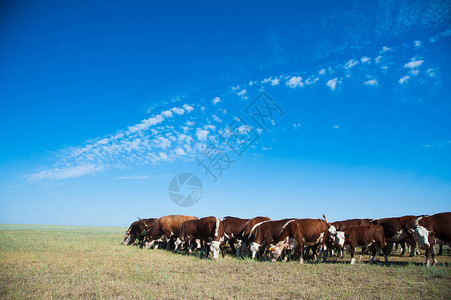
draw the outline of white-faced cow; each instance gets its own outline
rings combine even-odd
[[[251,230],[249,234],[248,241],[252,259],[255,259],[258,253],[263,255],[269,247],[271,243],[277,239],[283,230],[284,226],[295,219],[291,218],[292,219],[273,220],[268,220],[255,224]]]
[[[416,219],[414,225],[414,229],[410,230],[415,240],[418,244],[420,248],[426,250],[426,262],[427,266],[430,266],[431,260],[436,263],[435,255],[433,249],[434,244],[437,243],[446,244],[450,245],[451,241],[451,212],[446,212],[444,213],[440,213],[428,216],[420,217]]]
[[[222,256],[224,257],[225,255],[224,251],[225,243],[228,242],[232,251],[232,253],[236,253],[235,243],[242,238],[243,232],[247,223],[248,223],[250,219],[244,219],[228,216],[223,218],[222,222],[224,227],[224,241],[221,245]]]
[[[323,263],[326,259],[327,254],[325,244],[330,226],[327,222],[320,219],[297,219],[286,223],[283,228],[279,236],[270,247],[271,254],[274,260],[278,259],[284,249],[288,247],[297,247],[300,257],[300,263],[303,263],[303,257],[304,255],[303,246],[320,246],[320,254],[318,257],[318,263],[323,253]]]
[[[212,216],[206,217],[200,219],[197,225],[196,230],[196,236],[205,243],[201,253],[201,257],[206,249],[206,256],[208,257],[209,249],[212,253],[212,257],[215,261],[219,257],[220,245],[223,240],[224,233],[224,229],[221,219]]]
[[[385,258],[385,262],[388,263],[388,248],[385,239],[383,227],[379,225],[369,225],[367,226],[348,227],[343,231],[337,231],[336,236],[336,241],[340,248],[349,248],[351,255],[351,264],[355,264],[355,251],[356,247],[362,247],[362,256],[363,256],[365,249],[369,247],[371,252],[370,257],[370,263],[372,263],[376,254],[378,249],[381,249],[383,253]]]
[[[196,240],[196,235],[197,225],[199,221],[199,220],[195,219],[193,220],[189,220],[184,222],[181,227],[179,234],[175,242],[175,247],[174,251],[178,251],[184,243],[187,247],[190,254],[192,251],[191,246],[195,241],[196,243],[196,248],[194,249],[200,248],[200,244]]]
[[[241,242],[241,243],[237,250],[237,256],[243,256],[247,255],[247,248],[249,244],[249,236],[251,232],[255,227],[256,225],[266,221],[272,220],[270,218],[266,217],[259,216],[252,219],[251,219],[245,224],[244,229],[241,234],[237,237]]]
[[[157,219],[152,227],[149,231],[146,237],[145,244],[146,249],[150,248],[154,242],[160,239],[167,241],[174,239],[178,237],[181,226],[185,221],[198,219],[194,216],[174,215],[170,215],[168,216],[164,216]],[[167,249],[169,248],[170,243],[168,242]]]
[[[150,218],[148,219],[139,219],[139,220],[132,223],[126,233],[123,243],[125,245],[130,245],[134,243],[137,238],[141,246],[145,236],[147,233],[147,229],[151,227],[154,223],[156,219],[154,218]]]
[[[330,227],[328,231],[328,240],[326,241],[326,245],[328,247],[330,254],[333,249],[338,250],[338,256],[339,258],[343,257],[344,252],[343,254],[342,248],[340,248],[337,244],[335,239],[337,230],[338,231],[343,231],[348,228],[351,227],[362,226],[366,226],[371,225],[371,219],[349,219],[347,220],[337,221],[330,223]],[[323,216],[325,219],[327,224],[327,220],[323,214]]]
[[[397,243],[404,243],[406,240],[411,249],[410,256],[414,256],[416,244],[414,239],[411,233],[410,234],[410,229],[414,229],[414,224],[417,216],[408,215],[401,217],[385,218],[373,220],[370,222],[374,225],[381,225],[383,228],[386,242]],[[402,255],[405,254],[403,250]]]

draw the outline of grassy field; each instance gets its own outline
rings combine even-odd
[[[371,299],[387,298],[394,299],[451,299],[451,254],[448,248],[445,255],[438,257],[439,265],[429,268],[423,267],[424,257],[405,258],[395,254],[390,257],[391,265],[387,267],[381,264],[368,265],[367,257],[355,265],[349,265],[349,254],[344,263],[334,261],[323,264],[309,263],[302,265],[296,262],[260,262],[229,257],[215,261],[200,258],[196,255],[179,255],[163,250],[144,250],[134,246],[122,246],[121,241],[126,228],[13,225],[0,225],[0,299],[23,298],[100,298],[155,298],[159,299],[198,298],[217,298],[263,299],[276,298]]]

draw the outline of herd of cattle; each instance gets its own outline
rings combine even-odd
[[[362,247],[362,256],[368,249],[370,253],[370,262],[372,262],[377,252],[383,253],[386,263],[394,242],[402,246],[402,256],[406,248],[410,247],[410,256],[416,255],[416,244],[420,248],[426,250],[426,265],[436,262],[433,246],[439,243],[441,255],[442,245],[451,245],[451,213],[447,212],[426,216],[410,216],[376,219],[353,219],[329,223],[323,214],[323,219],[294,219],[271,220],[266,217],[256,217],[252,219],[244,219],[233,217],[226,217],[222,220],[212,216],[199,219],[192,216],[174,215],[164,216],[159,218],[141,219],[132,223],[126,233],[123,244],[130,245],[136,241],[146,249],[160,247],[173,248],[177,252],[184,247],[189,252],[196,249],[201,249],[201,255],[212,253],[212,258],[216,260],[221,250],[224,258],[224,248],[228,242],[233,253],[238,256],[249,256],[254,259],[258,257],[268,257],[272,260],[294,258],[300,259],[301,264],[312,250],[314,259],[325,261],[328,253],[336,250],[340,258],[346,249],[351,255],[351,264],[355,263],[355,253],[356,247]]]

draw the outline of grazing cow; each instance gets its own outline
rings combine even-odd
[[[371,264],[378,249],[381,249],[383,253],[385,258],[385,262],[388,263],[387,255],[389,254],[387,245],[385,241],[384,230],[382,226],[378,225],[368,225],[366,226],[349,227],[343,231],[337,231],[336,236],[337,243],[341,248],[348,247],[350,248],[351,258],[351,264],[355,264],[355,249],[357,246],[362,247],[362,257],[364,252],[367,247],[370,247],[371,252],[370,259]]]
[[[406,240],[411,249],[410,256],[414,256],[416,244],[409,229],[413,229],[415,221],[417,218],[416,216],[408,215],[408,216],[388,218],[378,219],[373,220],[370,222],[374,225],[381,225],[383,228],[386,242],[400,242]],[[403,255],[404,251],[400,254]]]
[[[251,253],[252,260],[256,258],[257,253],[264,253],[271,243],[277,239],[281,233],[285,225],[296,219],[290,218],[292,219],[285,219],[272,221],[268,220],[255,224],[251,230],[249,234],[248,241]]]
[[[147,232],[147,229],[151,227],[155,221],[157,219],[153,218],[148,218],[150,219],[139,219],[139,220],[132,223],[126,233],[123,243],[125,245],[129,245],[133,244],[136,239],[138,239],[140,245],[141,244]]]
[[[320,246],[320,254],[318,257],[318,263],[323,253],[323,262],[326,260],[327,252],[322,250],[326,250],[325,243],[330,229],[334,230],[330,224],[323,220],[319,219],[297,219],[288,222],[283,226],[282,230],[277,239],[275,239],[274,244],[271,244],[269,250],[270,250],[274,260],[278,259],[284,249],[290,246],[295,248],[297,245],[300,258],[300,263],[303,263],[303,257],[304,255],[303,246]]]
[[[270,218],[266,217],[259,216],[252,219],[251,219],[245,224],[244,229],[241,234],[236,238],[241,239],[241,244],[237,250],[237,256],[244,256],[247,250],[247,246],[249,245],[249,241],[248,241],[250,233],[255,226],[256,225],[262,222],[271,220]]]
[[[430,266],[431,260],[436,263],[435,255],[433,249],[434,245],[438,240],[440,244],[451,244],[451,212],[446,212],[417,218],[414,223],[414,229],[411,229],[410,232],[413,236],[416,242],[418,242],[419,247],[426,250],[426,262],[427,266]]]
[[[189,220],[183,223],[181,226],[179,234],[175,242],[175,247],[174,251],[178,251],[181,244],[186,244],[188,248],[188,251],[191,252],[191,245],[196,238],[196,234],[197,224],[199,222],[198,218],[193,220]],[[199,247],[198,243],[196,248]]]
[[[149,231],[146,237],[146,249],[151,247],[154,242],[160,239],[164,241],[169,241],[174,238],[178,237],[180,230],[181,226],[185,221],[198,219],[192,216],[176,215],[170,215],[168,216],[164,216],[157,219],[152,227]],[[170,243],[168,243],[166,248],[169,248]]]
[[[250,219],[243,219],[234,217],[226,216],[222,221],[224,228],[224,243],[221,244],[222,255],[224,258],[225,254],[224,251],[225,243],[228,242],[234,254],[236,251],[235,247],[235,243],[237,239],[241,239],[241,237],[246,225]]]
[[[329,229],[328,239],[326,242],[326,244],[329,249],[329,251],[332,251],[337,245],[335,239],[335,235],[336,231],[343,231],[348,228],[351,227],[360,226],[371,225],[371,219],[347,219],[349,220],[337,221],[330,223],[331,227]],[[339,258],[343,257],[344,252],[343,254],[342,248],[338,248],[338,256]],[[325,218],[326,222],[328,221]]]
[[[204,242],[204,248],[206,248],[206,254],[207,258],[208,256],[209,249],[212,253],[212,259],[217,260],[219,253],[220,245],[223,240],[224,232],[224,227],[220,219],[212,216],[208,217],[201,218],[197,224],[196,231],[196,236]],[[202,249],[201,256],[203,255],[204,249]],[[209,248],[206,246],[209,245]]]

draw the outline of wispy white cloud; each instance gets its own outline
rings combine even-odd
[[[406,63],[404,66],[404,68],[416,69],[417,68],[423,64],[424,60],[418,60],[414,57],[412,57],[410,62]]]
[[[433,68],[429,68],[426,72],[426,74],[430,77],[435,77],[436,75],[436,73],[434,69]]]
[[[346,69],[350,69],[358,64],[358,61],[354,59],[350,59],[345,65],[344,68]]]
[[[187,113],[190,113],[194,108],[191,106],[187,104],[183,104],[183,108],[185,109]]]
[[[365,85],[373,86],[377,86],[378,85],[378,81],[374,79],[371,79],[364,82]]]
[[[329,86],[332,91],[334,91],[336,87],[338,82],[338,78],[334,78],[329,80],[328,80],[326,84],[328,85],[326,86]]]
[[[324,75],[326,73],[326,69],[324,68],[318,71],[319,75]]]
[[[99,166],[92,164],[87,164],[83,165],[73,166],[65,168],[56,168],[48,170],[41,171],[37,173],[27,176],[26,179],[31,182],[36,181],[40,181],[45,179],[58,180],[80,177],[86,175],[91,175],[103,171],[105,168],[105,166]]]
[[[183,108],[175,107],[170,110],[179,115],[183,115],[185,111]]]
[[[414,43],[415,48],[420,48],[422,46],[422,42],[418,40],[415,40]]]
[[[380,49],[380,53],[386,52],[391,50],[393,49],[387,46],[383,46],[381,50]]]
[[[262,80],[261,84],[262,82],[262,84],[270,82],[272,86],[278,85],[280,83],[280,79],[276,77],[276,78],[269,77],[271,78],[267,78],[263,80]]]
[[[285,82],[285,85],[291,88],[299,87],[303,87],[304,85],[304,83],[302,81],[302,77],[298,76],[294,76],[289,79],[289,80]]]
[[[221,97],[215,97],[212,101],[213,105],[215,105],[221,101],[220,98]]]
[[[364,56],[361,58],[361,62],[367,64],[371,63],[371,58],[366,56]]]
[[[405,76],[401,78],[400,78],[398,82],[401,84],[403,84],[409,80],[410,76],[407,75]]]

